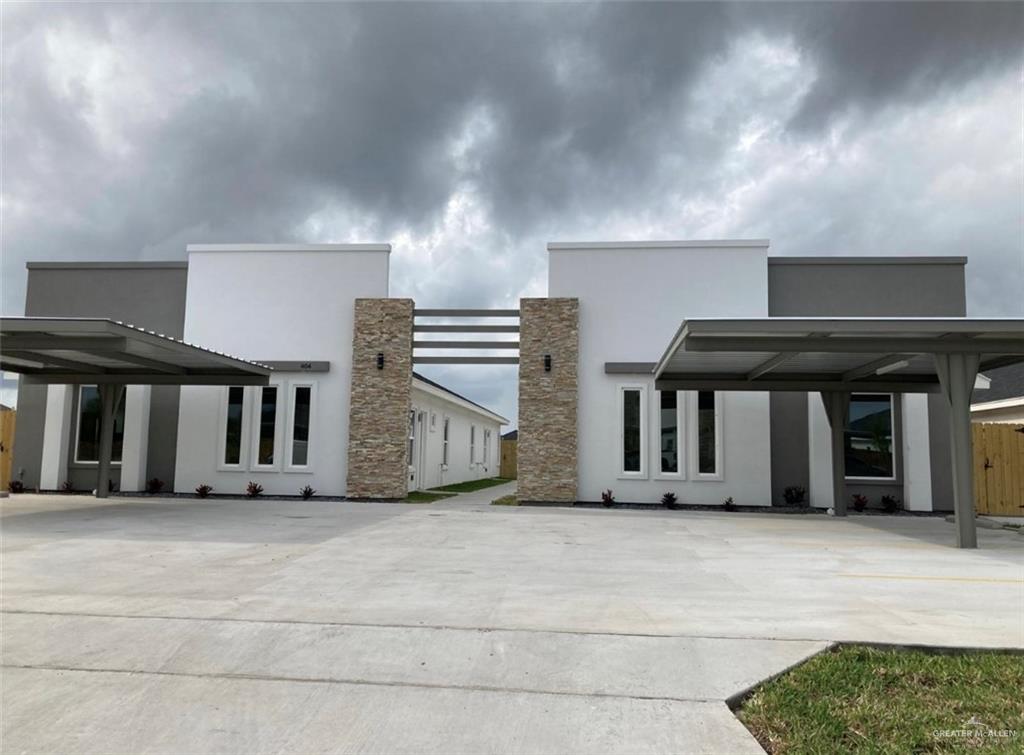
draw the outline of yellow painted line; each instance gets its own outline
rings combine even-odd
[[[866,579],[899,580],[944,581],[983,583],[990,583],[1013,584],[1024,586],[1024,580],[992,578],[958,577],[925,576],[913,575],[856,574],[856,573],[847,574],[836,574],[840,577]]]

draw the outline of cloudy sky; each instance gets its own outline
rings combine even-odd
[[[394,246],[392,291],[425,306],[514,306],[518,296],[544,294],[548,240],[768,237],[774,254],[967,254],[971,315],[1024,315],[1024,6],[941,3],[776,5],[676,4],[567,5],[425,4],[367,5],[167,4],[5,5],[2,9],[2,312],[23,312],[26,260],[181,259],[190,242],[389,241]],[[514,418],[514,368],[435,370],[429,374]]]

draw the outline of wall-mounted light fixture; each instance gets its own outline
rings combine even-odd
[[[379,352],[376,357],[377,370],[382,370],[384,366],[384,354],[381,352]]]
[[[543,360],[544,358],[544,369],[546,373],[551,371],[551,354],[545,354]]]

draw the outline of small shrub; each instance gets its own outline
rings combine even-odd
[[[868,502],[867,497],[861,494],[854,494],[852,500],[852,504],[855,511],[859,512],[863,512],[867,506]]]
[[[20,480],[11,480],[8,487],[10,493],[15,494],[21,493],[25,492],[25,488],[24,483]]]
[[[895,513],[900,507],[900,501],[896,498],[890,495],[882,495],[881,501],[883,510],[887,513]]]
[[[316,490],[307,484],[300,490],[300,494],[304,500],[309,500],[316,494]]]
[[[615,500],[612,489],[609,489],[602,492],[601,496],[603,505],[606,507],[611,507],[615,502]]]
[[[246,491],[246,497],[251,498],[255,498],[261,495],[264,489],[263,486],[254,481],[250,481],[247,486]]]
[[[661,504],[667,508],[673,510],[678,508],[677,497],[675,493],[669,491],[664,494],[661,499]]]
[[[69,480],[65,480],[61,486],[61,493],[66,494],[71,494],[74,492],[74,488],[73,483]]]
[[[213,490],[213,487],[207,484],[199,484],[195,489],[195,494],[200,498],[207,498]]]
[[[790,486],[785,488],[783,495],[783,497],[786,503],[792,506],[798,506],[805,505],[806,499],[806,489],[800,486]]]
[[[519,506],[516,495],[513,494],[501,497],[492,501],[490,505],[507,506]]]
[[[157,494],[161,492],[165,484],[163,481],[155,477],[146,482],[145,489],[148,494]]]
[[[723,510],[728,511],[735,511],[737,507],[736,506],[733,497],[730,496],[723,501],[722,506]]]

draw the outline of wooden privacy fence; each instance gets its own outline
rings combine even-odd
[[[1024,425],[999,423],[977,423],[972,425],[974,457],[974,481],[976,509],[979,514],[1010,516],[1024,516],[1024,430]]]
[[[11,479],[14,436],[16,416],[16,410],[6,409],[0,410],[0,490],[7,490]]]
[[[501,444],[501,455],[499,476],[506,479],[517,479],[517,440],[506,439],[502,439]]]

